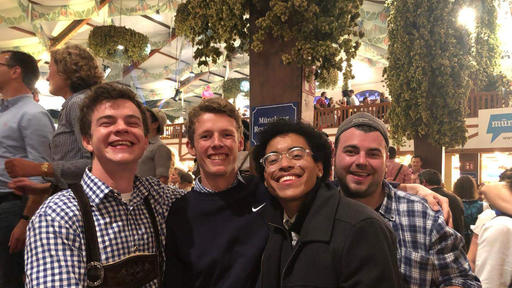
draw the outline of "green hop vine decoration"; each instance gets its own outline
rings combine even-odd
[[[120,26],[110,25],[98,26],[93,28],[89,35],[88,43],[90,48],[96,56],[116,62],[120,62],[127,65],[137,62],[144,61],[147,57],[149,52],[148,49],[149,38],[145,35],[138,32],[132,29]],[[119,44],[123,46],[123,49],[118,49]]]
[[[363,2],[362,0],[348,0],[344,1],[332,0],[225,0],[188,0],[178,6],[175,23],[177,34],[184,36],[190,40],[196,48],[194,52],[194,59],[198,60],[199,65],[207,66],[209,62],[216,63],[222,55],[221,45],[226,53],[226,59],[230,60],[235,53],[247,52],[250,48],[257,52],[263,51],[263,40],[269,35],[279,41],[291,41],[295,44],[291,51],[282,52],[282,61],[287,64],[293,63],[306,68],[314,67],[316,69],[306,69],[306,77],[315,79],[325,87],[331,87],[337,85],[337,77],[331,77],[336,71],[343,72],[343,78],[346,83],[353,78],[351,60],[355,58],[357,51],[361,44],[358,39],[364,36],[358,26],[359,10]],[[249,14],[254,16],[249,19]]]
[[[393,140],[402,144],[403,138],[412,139],[426,137],[434,144],[449,147],[464,144],[467,138],[465,125],[466,101],[470,87],[469,74],[472,68],[471,61],[471,49],[469,32],[457,24],[455,16],[462,7],[463,0],[396,0],[388,2],[391,12],[388,21],[388,35],[390,42],[388,49],[388,66],[385,70],[385,81],[393,100],[393,104],[388,115],[390,122]]]

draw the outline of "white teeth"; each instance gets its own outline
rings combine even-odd
[[[123,145],[130,146],[132,146],[132,143],[128,141],[116,141],[112,143],[111,142],[111,146],[115,147]]]
[[[212,160],[224,160],[226,157],[226,155],[222,154],[220,155],[211,155],[209,158]]]
[[[357,173],[353,172],[352,174],[356,176],[367,176],[370,174],[366,173]]]
[[[279,183],[284,182],[282,181],[292,180],[298,178],[297,176],[285,176],[279,179]]]

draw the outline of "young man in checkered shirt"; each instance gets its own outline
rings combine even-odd
[[[165,219],[172,202],[181,196],[183,192],[163,184],[156,178],[135,176],[138,162],[148,144],[148,128],[142,104],[136,100],[135,94],[131,90],[117,85],[107,83],[97,86],[89,96],[85,98],[81,107],[80,124],[83,146],[93,154],[92,166],[85,171],[81,184],[90,204],[96,228],[100,254],[101,264],[111,263],[137,253],[155,253],[164,256],[158,247],[163,247],[165,239]],[[25,258],[26,276],[26,287],[86,287],[86,259],[83,222],[76,198],[71,190],[64,190],[49,198],[41,207],[29,224]],[[154,228],[151,223],[150,212],[145,206],[143,201],[146,196],[155,215],[160,239],[156,239]],[[147,283],[142,287],[157,287],[159,282],[155,279]]]

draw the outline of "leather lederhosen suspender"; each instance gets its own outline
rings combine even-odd
[[[160,287],[163,274],[162,246],[157,221],[153,209],[147,196],[143,200],[146,209],[149,215],[154,234],[157,253],[147,253],[131,255],[113,263],[105,264],[101,264],[101,257],[98,243],[97,234],[90,204],[80,184],[75,184],[70,187],[78,202],[84,225],[84,233],[86,253],[86,281],[87,287],[139,287],[157,278]]]

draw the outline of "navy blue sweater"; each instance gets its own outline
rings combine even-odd
[[[259,276],[261,255],[264,249],[268,233],[264,219],[260,216],[261,210],[253,211],[267,201],[269,197],[263,184],[255,176],[244,177],[245,183],[240,182],[229,190],[213,193],[204,193],[193,190],[173,203],[167,219],[166,264],[164,287],[215,287],[232,288],[254,287]]]

